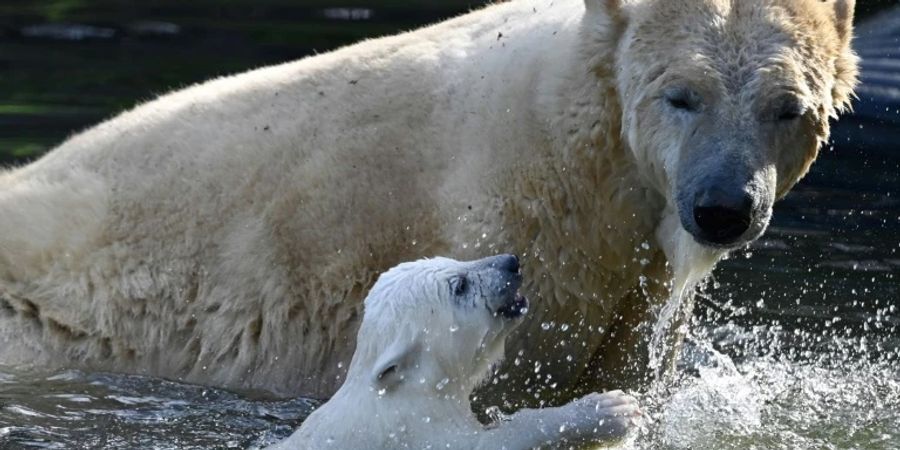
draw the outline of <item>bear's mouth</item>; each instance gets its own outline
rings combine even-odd
[[[495,315],[501,317],[509,319],[514,319],[522,317],[527,313],[529,304],[527,298],[519,292],[516,292],[511,299],[495,311]]]

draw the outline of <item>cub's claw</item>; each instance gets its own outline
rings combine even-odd
[[[587,407],[585,413],[585,419],[589,420],[592,426],[590,432],[594,435],[593,441],[603,441],[620,440],[639,424],[642,413],[635,398],[621,391],[617,390],[604,393],[593,393],[576,401]]]

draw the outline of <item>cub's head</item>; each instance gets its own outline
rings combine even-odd
[[[527,311],[527,300],[517,292],[521,282],[518,259],[511,255],[500,255],[475,261],[461,262],[446,258],[425,259],[402,264],[381,275],[365,300],[365,312],[348,378],[368,383],[371,389],[384,396],[401,389],[417,391],[442,391],[448,395],[467,395],[488,374],[490,367],[502,358],[505,339]]]
[[[616,78],[623,114],[623,134],[645,175],[677,210],[682,225],[699,243],[712,247],[731,249],[759,237],[767,226],[775,199],[782,197],[806,173],[829,134],[829,120],[848,108],[857,77],[857,58],[850,47],[854,0],[588,0],[587,19],[610,20],[617,32]]]

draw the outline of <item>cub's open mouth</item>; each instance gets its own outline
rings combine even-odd
[[[495,311],[495,315],[506,318],[513,319],[521,317],[528,312],[528,301],[526,297],[517,291],[511,300],[499,308]]]

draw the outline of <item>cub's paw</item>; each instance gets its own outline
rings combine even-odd
[[[582,426],[589,436],[587,440],[600,442],[620,440],[639,424],[642,413],[635,398],[621,391],[617,390],[600,394],[598,393],[589,394],[575,401],[582,415],[582,419],[586,421]]]

